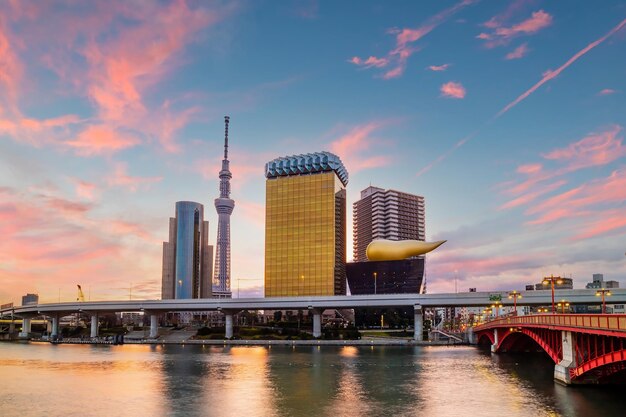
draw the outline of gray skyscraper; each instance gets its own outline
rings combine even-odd
[[[209,223],[203,219],[203,205],[195,202],[179,201],[176,205],[176,218],[170,218],[169,231],[169,242],[163,242],[162,285],[162,299],[210,298],[212,294],[212,275],[213,247],[208,244]]]
[[[229,116],[225,116],[225,133],[224,158],[222,161],[222,168],[219,173],[220,183],[220,197],[215,200],[215,205],[218,216],[218,229],[216,246],[215,279],[214,277],[213,288],[214,295],[221,297],[231,297],[231,268],[230,245],[230,216],[234,210],[235,202],[230,197],[230,181],[232,175],[229,169],[228,150],[228,136]]]

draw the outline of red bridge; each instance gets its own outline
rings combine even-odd
[[[590,314],[544,314],[542,315],[512,316],[501,318],[473,327],[474,339],[478,344],[490,344],[492,352],[533,351],[539,347],[548,354],[555,363],[554,379],[566,384],[601,383],[626,369],[626,315]]]

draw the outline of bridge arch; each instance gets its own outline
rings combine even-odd
[[[477,343],[480,345],[493,345],[495,342],[494,338],[493,333],[490,329],[486,331],[482,331],[477,334]]]
[[[562,359],[561,337],[560,332],[542,329],[521,328],[521,329],[508,330],[502,334],[496,351],[509,350],[519,344],[525,343],[525,339],[529,338],[545,352],[547,353],[554,363],[559,363]]]
[[[570,376],[572,380],[577,379],[583,379],[588,375],[592,373],[601,375],[595,375],[596,378],[605,378],[622,371],[626,370],[626,352],[611,352],[589,360],[580,364],[575,368],[570,370]]]

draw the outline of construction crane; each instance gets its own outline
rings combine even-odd
[[[77,297],[77,301],[82,302],[86,301],[85,300],[84,294],[80,285],[77,284],[78,293]]]

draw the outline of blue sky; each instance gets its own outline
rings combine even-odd
[[[452,291],[456,275],[460,288],[520,289],[547,274],[570,274],[580,288],[597,272],[626,283],[626,148],[623,128],[626,124],[626,4],[619,2],[513,0],[393,2],[254,1],[224,2],[174,1],[93,2],[78,4],[67,1],[40,2],[0,0],[4,12],[0,18],[0,247],[0,300],[13,301],[26,292],[38,291],[44,301],[75,298],[75,283],[90,291],[92,299],[127,298],[130,286],[135,297],[156,298],[160,295],[161,247],[176,200],[192,200],[205,204],[214,244],[217,224],[212,201],[217,197],[224,115],[230,115],[232,182],[236,207],[232,217],[233,291],[245,296],[263,293],[264,162],[279,156],[322,150],[338,153],[350,172],[349,206],[369,183],[425,196],[428,239],[449,241],[427,258],[428,291]]]

